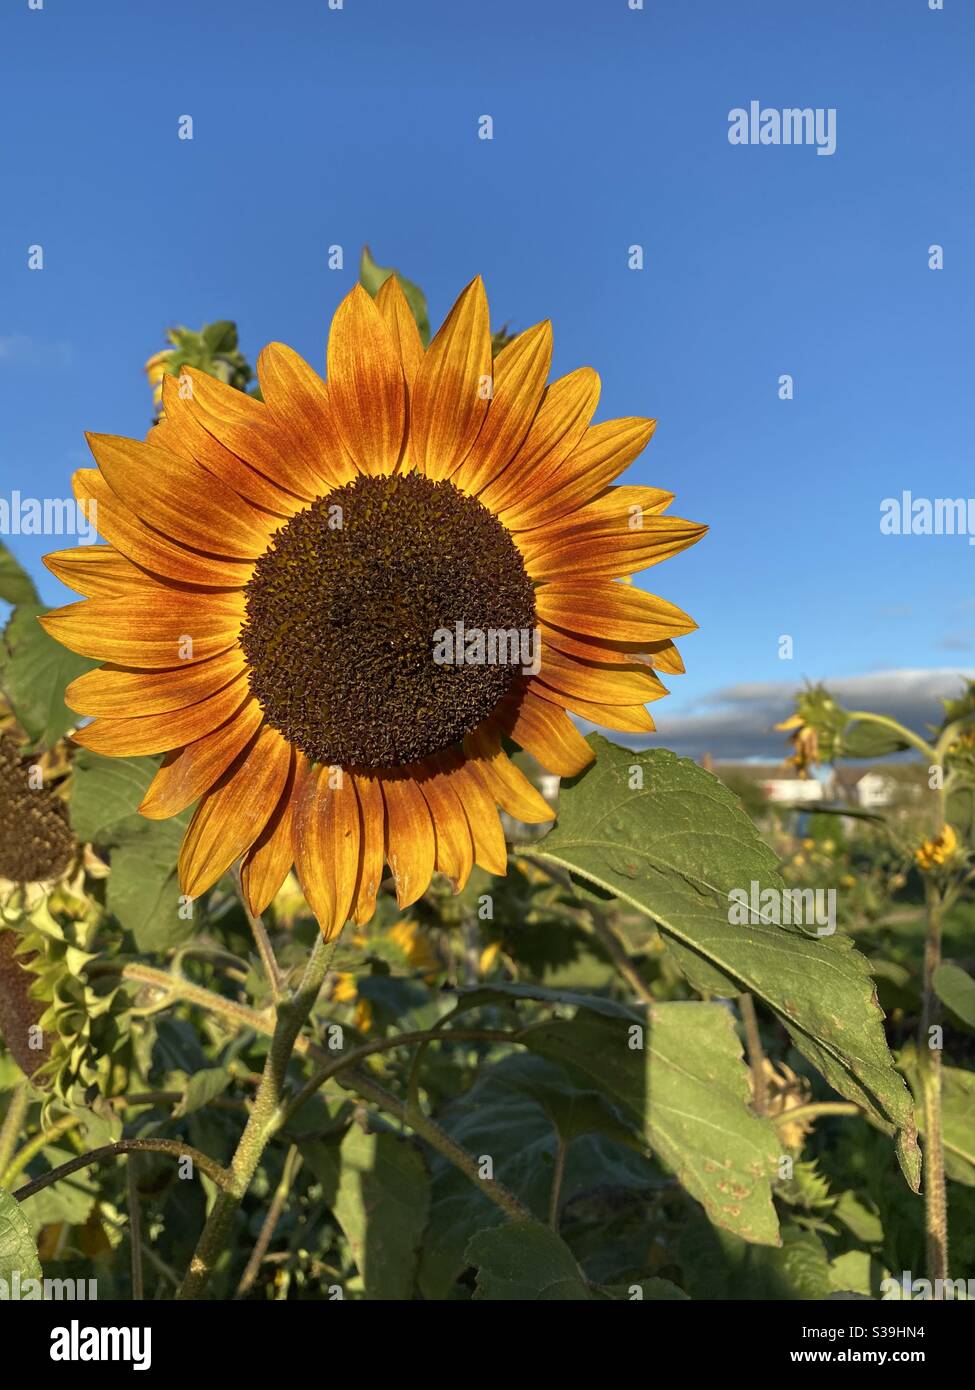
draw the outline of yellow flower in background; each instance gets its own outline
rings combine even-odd
[[[786,759],[787,763],[796,767],[799,777],[804,780],[808,778],[810,768],[815,767],[819,760],[819,737],[816,729],[806,723],[801,715],[795,714],[774,726],[776,731],[789,732],[794,752]]]
[[[421,924],[414,919],[400,919],[383,934],[386,940],[394,943],[402,950],[410,967],[417,972],[422,972],[428,983],[443,966]],[[366,1032],[373,1026],[374,1014],[370,1002],[359,994],[357,975],[353,972],[337,972],[331,995],[333,1001],[339,1003],[355,1003],[354,1024],[359,1031]],[[363,932],[356,932],[351,939],[351,944],[360,948],[368,946],[368,938]]]
[[[922,869],[929,870],[943,865],[954,857],[958,849],[958,842],[956,834],[952,826],[948,823],[940,835],[926,840],[915,852],[915,860]]]
[[[149,358],[144,368],[149,383],[153,392],[153,401],[157,411],[161,406],[163,391],[163,380],[167,373],[167,362],[174,350],[170,348],[159,351]]]
[[[99,468],[78,471],[78,499],[97,503],[97,525],[109,545],[71,548],[46,557],[49,569],[86,598],[40,620],[67,647],[106,663],[70,684],[68,706],[94,720],[74,735],[79,744],[107,756],[167,754],[139,810],[152,819],[168,818],[198,802],[179,855],[180,884],[190,898],[205,892],[239,858],[247,906],[257,914],[271,901],[292,866],[327,938],[349,918],[366,924],[374,912],[385,860],[392,871],[401,909],[418,900],[439,870],[460,890],[476,862],[492,874],[506,872],[506,849],[497,807],[526,823],[549,821],[552,810],[503,750],[508,737],[559,776],[578,774],[593,756],[567,712],[608,727],[644,734],[655,727],[644,705],[667,693],[655,671],[684,670],[672,640],[696,625],[673,604],[618,581],[695,543],[705,527],[663,514],[673,495],[652,487],[611,485],[654,433],[653,420],[630,418],[591,425],[600,387],[596,372],[584,367],[546,386],[552,353],[549,323],[525,330],[492,359],[487,300],[480,278],[467,287],[426,351],[396,277],[389,277],[374,300],[359,286],[337,308],[327,346],[327,384],[290,347],[271,343],[258,359],[261,401],[189,367],[178,383],[157,356],[165,415],[145,443],[113,436],[88,437]],[[476,654],[490,633],[540,638],[540,664]],[[453,661],[437,648],[445,633],[459,642]]]

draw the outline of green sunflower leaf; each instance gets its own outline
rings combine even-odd
[[[921,1165],[911,1098],[887,1048],[869,964],[845,936],[808,934],[803,928],[756,919],[739,926],[728,920],[731,890],[784,889],[773,854],[728,789],[693,762],[661,749],[637,751],[620,748],[596,734],[587,739],[597,755],[595,765],[562,787],[557,825],[532,851],[534,857],[567,870],[612,893],[653,920],[690,984],[700,992],[731,996],[746,991],[763,1000],[787,1028],[797,1046],[835,1090],[862,1106],[879,1125],[898,1134],[898,1157],[909,1184],[917,1191]]]
[[[42,1273],[33,1236],[28,1222],[18,1203],[9,1192],[0,1189],[0,1276],[8,1285],[16,1273],[22,1282],[28,1279],[40,1279]]]
[[[78,722],[78,716],[66,706],[62,695],[68,683],[98,663],[70,651],[47,634],[36,620],[48,609],[38,604],[24,602],[14,609],[0,644],[0,684],[22,726],[33,741],[49,747]]]
[[[493,1179],[510,1189],[540,1222],[548,1219],[560,1136],[567,1147],[560,1189],[561,1211],[598,1189],[610,1199],[648,1192],[662,1182],[624,1118],[614,1111],[612,1096],[594,1096],[592,1086],[581,1086],[566,1070],[541,1056],[517,1054],[482,1066],[473,1086],[437,1112],[437,1123],[482,1164],[489,1161]],[[465,1249],[472,1235],[503,1220],[500,1209],[458,1169],[439,1154],[431,1154],[432,1202],[421,1258],[419,1286],[425,1299],[445,1299],[456,1293],[455,1282],[465,1269]]]
[[[941,1069],[943,1142],[945,1154],[945,1171],[950,1178],[968,1187],[975,1187],[975,1072],[943,1064]],[[924,1127],[917,1053],[915,1044],[910,1043],[900,1052],[900,1061],[918,1101],[918,1118],[923,1138]]]
[[[72,826],[79,837],[111,851],[111,866],[106,895],[107,906],[125,929],[132,932],[139,951],[155,952],[173,948],[191,935],[195,925],[182,898],[177,871],[179,849],[191,815],[191,808],[162,822],[140,817],[137,809],[159,767],[159,760],[151,757],[109,758],[82,749],[75,761],[71,811]]]
[[[935,972],[933,982],[935,991],[942,1002],[968,1026],[975,1028],[975,981],[962,967],[950,962],[943,962]]]
[[[22,604],[40,605],[40,599],[33,582],[27,573],[4,544],[0,541],[0,599],[14,606]]]
[[[382,285],[391,275],[395,275],[403,291],[417,325],[424,348],[430,341],[430,324],[426,297],[419,287],[393,268],[380,266],[373,260],[369,247],[365,246],[362,251],[360,260],[359,281],[371,296],[375,297]]]
[[[771,1196],[771,1178],[782,1147],[772,1126],[749,1109],[750,1091],[740,1043],[730,1011],[718,1003],[674,1002],[654,1006],[649,1028],[597,1015],[584,1015],[531,1028],[521,1039],[531,1050],[561,1064],[613,1101],[623,1116],[638,1128],[659,1160],[705,1208],[711,1221],[753,1242],[775,1245],[779,1242],[778,1224]]]
[[[591,1295],[569,1247],[550,1229],[537,1222],[511,1221],[500,1227],[478,1232],[468,1244],[464,1258],[477,1269],[477,1287],[474,1297],[479,1300],[556,1301],[588,1301]]]
[[[110,758],[81,748],[75,760],[71,808],[72,824],[79,838],[106,847],[113,845],[138,813],[138,807],[159,767],[159,759],[150,757]]]
[[[412,1296],[420,1243],[427,1220],[430,1201],[430,1182],[420,1150],[408,1141],[388,1133],[367,1133],[354,1124],[338,1146],[318,1142],[302,1146],[303,1153],[325,1190],[324,1197],[349,1243],[369,1300],[409,1300]]]

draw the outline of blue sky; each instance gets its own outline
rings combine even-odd
[[[880,535],[880,501],[905,489],[930,498],[972,494],[973,123],[969,81],[975,52],[975,7],[953,0],[933,13],[925,0],[824,0],[812,7],[767,0],[647,0],[641,12],[618,0],[494,0],[490,7],[445,0],[348,0],[336,11],[324,0],[210,0],[199,6],[135,5],[129,0],[7,0],[0,15],[0,395],[0,494],[66,495],[69,473],[88,459],[83,430],[144,435],[152,406],[141,368],[167,325],[235,317],[249,357],[270,339],[286,340],[321,367],[328,319],[353,280],[362,242],[426,288],[435,324],[473,273],[484,274],[496,323],[554,319],[557,372],[591,363],[603,377],[600,415],[655,414],[659,431],[627,479],[674,489],[674,511],[711,525],[707,539],[641,581],[693,613],[701,630],[682,644],[689,672],[655,710],[663,741],[688,752],[754,753],[787,688],[806,678],[857,679],[863,700],[903,709],[908,687],[932,713],[950,672],[975,666],[975,550],[964,537]],[[836,108],[836,153],[824,158],[812,146],[731,146],[727,113],[755,99],[765,107]],[[52,603],[67,597],[39,564],[50,540],[8,537]],[[44,270],[27,270],[27,247],[44,246]],[[327,247],[342,244],[347,268],[328,269]],[[944,270],[928,269],[928,246],[944,246]],[[644,246],[645,269],[628,269],[627,248]],[[193,116],[194,140],[177,140],[178,118]],[[494,140],[477,139],[478,117],[493,117]],[[779,400],[778,378],[793,375],[795,399]],[[793,636],[794,660],[779,660],[779,635]]]

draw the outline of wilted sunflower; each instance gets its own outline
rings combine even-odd
[[[72,709],[95,720],[74,736],[85,747],[107,755],[167,754],[140,808],[148,818],[169,818],[198,800],[178,865],[185,893],[199,896],[240,857],[243,891],[255,914],[269,903],[293,862],[325,935],[373,915],[385,859],[402,907],[416,901],[438,869],[460,888],[474,863],[503,874],[507,856],[497,806],[526,823],[552,819],[550,809],[501,748],[507,736],[556,774],[575,775],[593,755],[566,712],[631,733],[654,729],[644,705],[666,693],[654,669],[682,671],[672,639],[696,625],[674,605],[615,581],[691,545],[706,528],[662,514],[673,494],[649,487],[610,485],[650,440],[655,422],[634,417],[590,426],[600,382],[588,367],[546,385],[552,351],[549,322],[520,333],[492,362],[488,307],[480,278],[466,288],[426,352],[399,284],[390,277],[374,300],[359,286],[338,306],[327,345],[327,384],[291,348],[271,343],[257,362],[263,403],[191,369],[163,381],[165,418],[144,442],[103,435],[88,436],[99,470],[79,470],[74,486],[109,545],[70,549],[47,557],[48,568],[87,599],[44,616],[45,628],[68,647],[106,663],[72,683],[65,695]],[[458,629],[469,634],[540,632],[539,673],[503,660],[451,664],[434,658],[437,635]]]

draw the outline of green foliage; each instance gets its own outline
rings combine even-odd
[[[812,937],[800,928],[755,919],[740,927],[729,922],[729,892],[748,889],[751,883],[782,890],[772,855],[727,788],[699,767],[662,749],[635,754],[591,735],[598,763],[563,793],[558,824],[538,849],[539,858],[580,875],[588,882],[613,893],[653,919],[692,986],[698,990],[730,995],[744,990],[765,1001],[830,1085],[863,1107],[879,1123],[899,1131],[899,1150],[907,1179],[917,1188],[918,1162],[910,1098],[894,1067],[884,1038],[868,965],[845,937]],[[639,779],[639,790],[628,790]]]
[[[395,275],[403,291],[418,328],[423,345],[428,346],[431,331],[426,297],[420,287],[415,284],[393,268],[380,266],[374,261],[369,246],[364,246],[360,258],[359,281],[371,296],[375,297],[382,285],[391,275]]]
[[[140,951],[164,951],[189,938],[196,927],[182,900],[176,869],[179,848],[191,815],[190,809],[166,821],[148,820],[138,814],[138,807],[159,767],[159,759],[146,757],[118,760],[82,750],[75,761],[72,800],[72,821],[79,836],[109,853],[111,868],[107,889],[107,905],[122,927],[131,932]]]
[[[0,686],[20,724],[33,743],[48,748],[77,723],[77,716],[64,704],[63,693],[68,683],[92,667],[95,663],[68,650],[46,633],[37,620],[47,609],[35,602],[23,601],[13,610],[0,641]]]
[[[166,330],[166,337],[171,346],[154,355],[145,366],[154,386],[163,373],[178,377],[184,367],[188,366],[208,374],[236,389],[246,391],[254,375],[253,369],[239,348],[237,324],[227,319],[206,324],[199,330],[192,330],[181,325]]]
[[[8,548],[0,541],[0,600],[15,606],[22,604],[39,605],[40,600],[32,579],[16,560]]]
[[[0,1189],[0,1278],[9,1286],[15,1278],[21,1281],[41,1278],[42,1272],[30,1226],[20,1206],[11,1194]]]
[[[515,1221],[499,1229],[482,1232],[471,1239],[465,1257],[477,1269],[477,1286],[474,1298],[485,1300],[550,1301],[584,1301],[592,1297],[569,1249],[559,1237],[540,1223]]]

